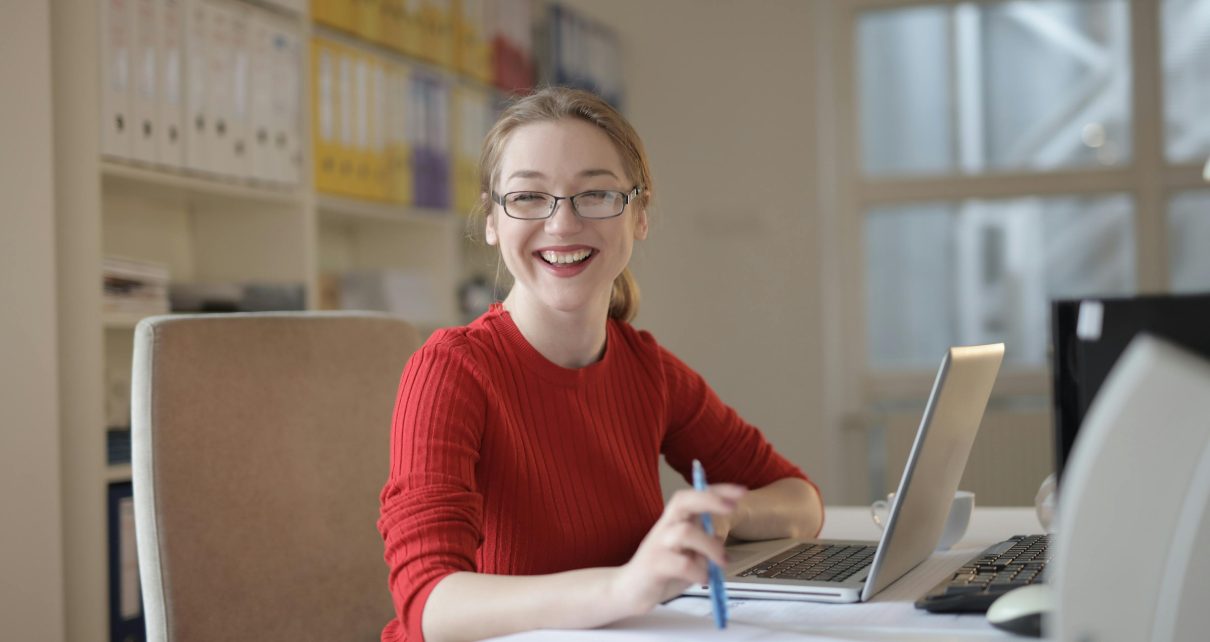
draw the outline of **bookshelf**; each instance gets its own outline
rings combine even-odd
[[[388,273],[427,281],[425,303],[411,319],[423,332],[464,321],[457,291],[472,276],[493,284],[497,267],[493,254],[468,239],[465,212],[477,197],[472,164],[485,126],[465,128],[458,118],[489,118],[506,96],[501,87],[533,83],[533,72],[509,72],[503,81],[498,78],[500,59],[532,65],[532,54],[509,44],[508,39],[481,33],[474,65],[458,58],[469,54],[434,55],[427,49],[403,50],[353,31],[319,23],[314,9],[341,4],[333,0],[51,0],[50,48],[52,52],[56,292],[58,319],[59,384],[65,639],[75,642],[103,639],[109,636],[106,501],[108,485],[131,480],[130,464],[107,463],[107,428],[115,421],[115,392],[128,385],[134,330],[142,314],[105,310],[101,290],[103,258],[113,256],[166,265],[173,282],[219,283],[248,282],[301,285],[307,309],[319,309],[332,282],[347,274]],[[115,155],[103,123],[109,104],[104,49],[114,34],[106,31],[106,8],[114,3],[134,6],[172,4],[184,12],[201,2],[224,4],[236,15],[255,13],[288,32],[299,45],[297,65],[298,179],[262,174],[251,158],[235,176],[220,167],[199,168],[187,162],[164,163]],[[443,85],[448,93],[440,105],[451,120],[446,144],[449,194],[436,205],[402,203],[401,193],[338,194],[318,188],[312,161],[319,157],[315,133],[311,44],[317,37],[336,42],[360,57],[411,70]],[[461,33],[473,28],[431,13],[440,6],[524,7],[506,31],[524,37],[547,3],[536,0],[466,0],[447,4],[425,0],[414,4],[428,11],[420,28]],[[347,0],[349,7],[398,6],[394,0]],[[459,102],[465,94],[483,102],[478,108],[463,109]],[[256,118],[248,118],[246,135],[253,141]],[[258,74],[256,61],[249,61],[248,74]],[[402,132],[412,145],[416,131]],[[186,28],[182,48],[188,54]]]

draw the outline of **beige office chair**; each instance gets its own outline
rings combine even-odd
[[[137,543],[148,640],[156,642],[376,640],[393,613],[377,523],[379,493],[387,475],[390,422],[397,385],[406,360],[419,344],[418,332],[402,320],[370,313],[270,313],[157,317],[141,321],[135,332],[132,403],[133,475]]]

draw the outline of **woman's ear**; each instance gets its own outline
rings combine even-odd
[[[636,214],[634,226],[634,240],[645,240],[648,233],[648,221],[646,209],[645,207],[636,208]]]
[[[489,209],[485,216],[485,222],[484,237],[485,241],[488,246],[496,246],[498,242],[498,237],[496,227],[496,218],[493,210]]]

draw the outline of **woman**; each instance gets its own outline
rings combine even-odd
[[[485,141],[480,163],[486,243],[496,247],[515,282],[506,298],[470,325],[436,332],[408,362],[402,378],[393,421],[390,477],[382,493],[380,525],[397,617],[384,628],[382,640],[471,640],[537,628],[588,628],[642,613],[706,577],[706,559],[723,564],[725,535],[748,539],[816,535],[822,523],[823,507],[817,488],[718,398],[701,377],[629,322],[637,312],[638,290],[627,267],[634,241],[646,238],[652,181],[644,148],[633,128],[610,106],[587,92],[552,87],[520,100],[505,111]],[[659,455],[688,478],[692,459],[700,459],[715,483],[705,492],[679,491],[665,506],[659,486]],[[718,537],[708,537],[699,525],[699,514],[714,514]]]

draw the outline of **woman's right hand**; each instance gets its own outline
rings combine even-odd
[[[646,613],[655,606],[679,594],[690,584],[707,582],[707,559],[721,566],[726,565],[723,538],[707,536],[701,524],[700,515],[704,513],[728,516],[732,514],[747,491],[744,487],[731,484],[713,484],[704,491],[682,490],[675,493],[667,504],[661,516],[645,537],[631,560],[617,570],[611,592],[624,613],[635,615]]]

